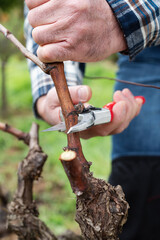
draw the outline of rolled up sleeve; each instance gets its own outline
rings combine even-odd
[[[153,46],[160,45],[160,0],[144,0],[146,1],[138,0],[106,0],[112,9],[114,14],[118,21],[124,34],[128,47],[128,53],[131,60],[140,52],[147,47]]]

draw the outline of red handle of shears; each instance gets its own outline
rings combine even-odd
[[[133,98],[137,99],[138,98],[142,99],[142,104],[146,103],[144,102],[146,101],[144,96],[136,96]]]
[[[114,102],[111,102],[103,106],[103,108],[111,110],[110,111],[111,117],[111,121],[112,121],[114,116],[113,112],[112,108],[113,110],[113,106],[117,103],[113,101]],[[139,98],[142,99],[142,104],[144,104],[146,100],[145,101],[145,97],[141,96],[134,96],[135,99]]]

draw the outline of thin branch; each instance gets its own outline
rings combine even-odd
[[[4,123],[0,122],[0,130],[8,133],[14,136],[20,140],[24,141],[25,144],[29,145],[29,134],[27,133],[25,133],[18,129],[14,128],[6,123]]]
[[[111,80],[127,84],[138,86],[151,88],[160,89],[160,87],[153,85],[138,83],[130,81],[124,80],[113,78],[107,76],[103,77],[99,76],[86,76],[85,74],[84,78],[93,80],[97,80],[101,79],[105,80],[103,79],[107,80]]]
[[[33,148],[39,147],[39,134],[38,136],[39,125],[33,123],[29,133],[30,137],[30,141],[29,146],[30,150]]]
[[[0,23],[0,32],[9,40],[19,49],[24,56],[32,61],[41,68],[44,72],[48,74],[50,70],[50,66],[49,64],[45,64],[40,61],[39,58],[26,49],[12,33],[2,25]]]

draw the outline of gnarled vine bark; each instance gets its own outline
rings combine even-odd
[[[39,144],[38,135],[38,130],[39,128],[37,124],[33,123],[31,129],[29,133],[25,133],[9,125],[0,122],[0,130],[8,133],[12,135],[18,139],[18,140],[22,140],[25,144],[29,146],[29,150],[28,154],[23,161],[19,163],[18,171],[18,175],[17,190],[13,199],[9,205],[7,204],[9,203],[7,195],[3,193],[1,186],[0,189],[0,211],[1,215],[0,222],[0,237],[8,233],[16,233],[19,239],[20,240],[68,240],[70,237],[70,240],[75,240],[82,239],[75,234],[69,231],[64,234],[60,236],[56,237],[48,227],[39,218],[39,213],[37,208],[36,203],[33,199],[33,183],[41,177],[42,171],[47,158],[47,156],[42,150]]]

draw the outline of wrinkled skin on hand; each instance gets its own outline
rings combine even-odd
[[[33,26],[33,37],[35,41],[39,46],[37,54],[41,61],[46,62],[52,62],[70,60],[82,62],[92,62],[101,60],[114,53],[125,50],[127,48],[125,40],[121,29],[111,9],[106,0],[88,0],[82,1],[74,0],[25,0],[30,10],[28,16],[30,24]]]
[[[113,108],[113,113],[114,117],[112,122],[92,127],[87,130],[80,132],[80,136],[85,139],[87,139],[96,136],[106,136],[112,134],[116,134],[121,132],[127,128],[132,119],[138,115],[141,109],[143,102],[142,98],[136,98],[136,100],[130,90],[126,88],[121,91],[116,91],[113,96],[113,99],[116,103]],[[54,125],[60,122],[59,114],[60,106],[57,94],[55,88],[52,88],[48,93],[48,94],[40,98],[37,102],[37,110],[40,116],[47,122],[52,125]],[[72,87],[69,87],[69,89],[73,103],[73,104],[77,104],[80,102],[87,104],[92,97],[92,93],[90,87],[86,86],[76,86]]]

